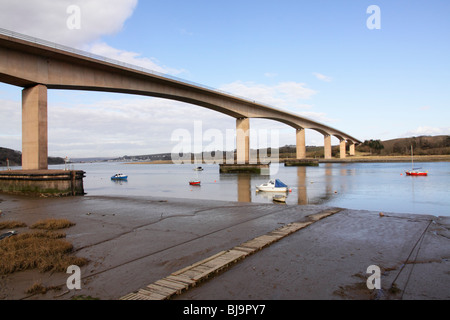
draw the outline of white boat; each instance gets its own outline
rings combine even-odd
[[[286,195],[274,195],[272,200],[275,202],[284,203],[286,203],[286,199],[287,199]]]
[[[196,171],[201,171],[205,170],[201,167],[197,167],[192,170]]]
[[[275,192],[288,192],[288,186],[282,182],[278,179],[274,179],[276,180],[271,180],[259,186],[256,186],[256,191]]]

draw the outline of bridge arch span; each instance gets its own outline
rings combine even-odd
[[[112,92],[155,97],[179,101],[204,107],[236,118],[237,126],[249,129],[249,118],[262,118],[274,120],[289,125],[297,130],[297,148],[304,148],[304,129],[313,129],[323,134],[325,138],[325,146],[327,150],[330,135],[336,136],[345,144],[346,139],[354,144],[360,141],[343,132],[312,120],[249,100],[228,94],[196,84],[144,70],[137,69],[105,59],[101,59],[82,52],[30,38],[0,29],[0,81],[24,88],[23,95],[23,107],[29,114],[23,115],[23,156],[36,153],[38,149],[42,160],[47,150],[47,89],[59,89]],[[238,153],[248,153],[248,137],[237,137],[237,141],[245,141],[237,149]],[[42,161],[32,160],[29,169],[40,169],[46,166]],[[24,134],[29,128],[39,128],[37,132]],[[34,137],[37,133],[40,137],[36,142]]]

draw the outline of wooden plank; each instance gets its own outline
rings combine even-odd
[[[207,272],[210,268],[205,264],[201,264],[203,265],[196,266],[196,267],[190,270],[195,271],[201,273]]]
[[[207,261],[214,259],[216,257],[221,255],[227,251],[222,251],[210,257],[200,261],[196,263],[185,268],[179,270],[171,274],[173,275],[177,275],[183,273],[183,272],[196,266],[202,264]]]
[[[144,290],[158,294],[165,295],[163,296],[171,295],[177,291],[176,289],[169,288],[155,284],[151,284],[144,288],[143,288]]]
[[[197,276],[193,278],[197,280],[203,277],[209,273],[217,272],[230,264],[235,262],[239,260],[247,255],[246,253],[238,250],[233,250],[223,255],[211,261],[210,261],[205,264],[209,269],[209,270],[205,272],[198,276]]]
[[[254,239],[249,241],[248,241],[240,245],[242,247],[252,248],[255,249],[259,249],[261,245],[260,244],[259,240],[258,239]]]
[[[197,276],[203,272],[200,272],[193,269],[189,269],[191,270],[186,270],[181,274],[178,275],[184,275],[182,276],[186,277],[190,279],[194,279]]]
[[[176,293],[177,292],[174,292],[170,295],[169,295],[164,292],[155,292],[149,291],[145,289],[140,289],[137,294],[142,295],[148,297],[149,300],[164,300],[168,297]]]
[[[156,281],[155,284],[172,289],[174,289],[178,291],[182,290],[186,288],[186,285],[181,283],[172,281],[166,279],[163,279]]]
[[[328,210],[322,211],[322,212],[311,215],[310,215],[307,217],[313,220],[313,221],[317,221],[324,218],[337,213],[341,211],[341,209],[330,209]]]
[[[149,296],[138,293],[136,293],[134,299],[132,300],[155,300],[150,297]]]
[[[193,286],[197,283],[195,281],[190,278],[185,277],[182,275],[171,275],[165,279],[171,280],[175,280],[179,282],[187,284],[189,286]]]
[[[135,298],[136,294],[134,293],[130,293],[120,298],[119,300],[135,300]]]
[[[237,250],[242,251],[248,254],[250,254],[254,252],[255,250],[251,248],[240,246],[236,246],[238,247],[234,247],[234,250]]]

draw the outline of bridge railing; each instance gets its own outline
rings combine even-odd
[[[211,87],[194,82],[150,69],[106,57],[71,47],[59,44],[42,39],[37,38],[2,28],[0,28],[0,34],[8,36],[13,38],[18,39],[52,48],[71,53],[97,60],[115,65],[150,74],[188,84],[234,97],[251,102],[256,102],[256,101],[234,94]],[[257,102],[259,104],[274,108],[274,107],[263,103]]]

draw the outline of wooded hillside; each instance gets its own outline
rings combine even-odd
[[[11,149],[5,148],[0,147],[0,166],[7,166],[7,158],[9,161],[9,166],[21,166],[22,160],[22,153]],[[48,163],[49,165],[60,164],[64,164],[64,160],[63,158],[55,157],[49,157],[48,159]]]
[[[445,155],[450,154],[450,136],[446,135],[442,135],[440,136],[421,136],[417,137],[403,138],[381,141],[381,147],[377,148],[377,144],[373,143],[372,144],[368,143],[358,146],[356,151],[363,152],[370,152],[381,155],[407,155],[411,154],[411,146],[413,147],[415,155]]]

